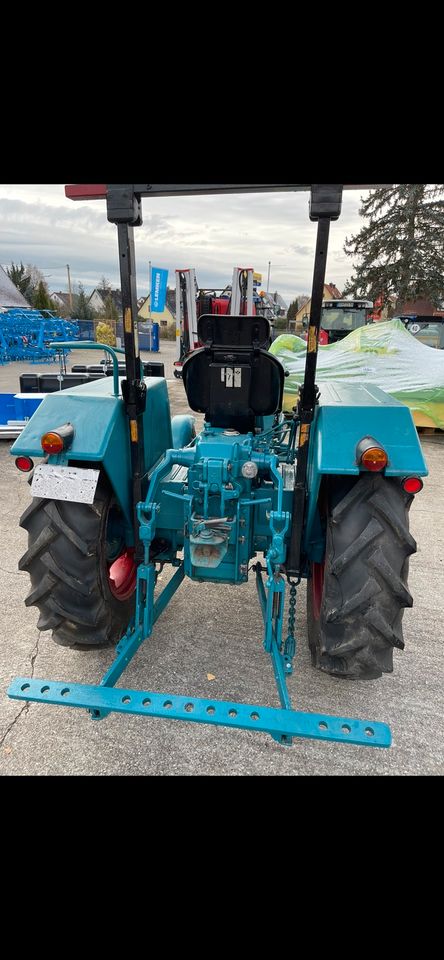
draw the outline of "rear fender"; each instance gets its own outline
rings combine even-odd
[[[107,475],[128,524],[132,529],[131,490],[131,464],[128,425],[122,397],[113,397],[112,378],[105,378],[86,385],[47,395],[26,426],[10,451],[14,456],[25,455],[35,459],[43,456],[41,438],[47,432],[69,422],[73,424],[75,433],[72,445],[63,458],[63,463],[78,462],[102,465],[103,469]],[[147,390],[147,404],[144,416],[144,441],[146,470],[150,471],[172,445],[171,421],[166,381],[161,378],[146,378]],[[57,457],[53,462],[60,462]]]
[[[321,385],[320,403],[316,409],[315,420],[311,431],[309,461],[307,480],[308,490],[308,505],[304,538],[304,550],[311,559],[317,559],[320,545],[320,528],[318,508],[318,497],[323,476],[359,476],[360,472],[356,454],[358,444],[365,436],[371,436],[383,446],[388,455],[388,465],[383,474],[388,477],[427,476],[428,471],[412,415],[408,408],[376,387],[335,382]]]

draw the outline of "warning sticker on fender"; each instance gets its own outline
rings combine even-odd
[[[40,464],[35,470],[31,487],[33,497],[80,503],[93,504],[99,477],[99,470],[44,464]]]

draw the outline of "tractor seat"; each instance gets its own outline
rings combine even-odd
[[[241,433],[254,432],[256,418],[273,415],[281,411],[284,385],[284,369],[279,360],[267,351],[270,341],[270,326],[267,318],[261,317],[203,315],[198,320],[198,337],[203,346],[188,357],[183,366],[183,380],[190,408],[196,412],[204,413],[206,421],[217,427],[237,430]]]

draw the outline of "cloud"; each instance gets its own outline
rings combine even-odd
[[[297,255],[297,256],[305,258],[305,257],[309,256],[313,257],[313,247],[305,246],[297,244],[290,247],[291,252]]]
[[[271,260],[271,290],[278,290],[288,303],[298,294],[307,293],[311,290],[316,231],[308,216],[308,194],[285,193],[177,198],[152,198],[144,201],[144,225],[135,231],[139,294],[147,293],[149,280],[149,261],[170,271],[169,284],[174,285],[174,273],[177,268],[195,267],[200,286],[222,287],[231,281],[233,266],[252,266],[263,275],[263,287],[267,284],[268,265]],[[73,282],[81,281],[89,291],[106,275],[115,287],[120,285],[119,277],[116,228],[107,221],[104,201],[74,203],[65,198],[63,185],[8,184],[0,186],[0,262],[8,266],[12,260],[35,263],[47,277],[50,290],[67,289],[66,263],[70,264]],[[360,192],[344,193],[343,216],[331,229],[331,243],[327,271],[328,279],[341,287],[352,272],[352,262],[343,256],[343,246],[346,235],[359,229]]]

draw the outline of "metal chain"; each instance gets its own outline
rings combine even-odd
[[[288,622],[288,635],[285,643],[284,656],[290,660],[295,656],[296,650],[295,628],[296,608],[297,584],[295,581],[289,582],[290,588]]]

